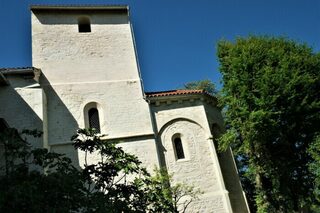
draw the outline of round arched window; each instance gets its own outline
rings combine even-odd
[[[84,123],[85,128],[89,128],[93,129],[93,127],[96,131],[96,133],[101,133],[101,130],[104,131],[103,126],[103,121],[101,124],[101,120],[103,117],[103,112],[101,106],[96,102],[88,102],[84,107],[83,114],[84,112]]]

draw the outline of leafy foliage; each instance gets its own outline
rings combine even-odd
[[[94,129],[80,129],[72,138],[75,148],[85,152],[85,165],[82,174],[87,186],[86,195],[87,202],[86,211],[102,211],[106,209],[111,212],[144,212],[149,206],[148,200],[145,196],[145,191],[138,183],[144,182],[145,178],[149,176],[149,175],[145,169],[140,167],[141,162],[134,156],[124,152],[121,147],[117,147],[115,141],[106,141],[101,139],[103,136],[96,135]],[[100,161],[98,162],[88,163],[87,156],[93,153],[100,154]],[[128,175],[137,175],[132,180],[128,180]]]
[[[218,46],[218,55],[220,63],[220,70],[223,76],[222,103],[226,109],[226,124],[230,127],[220,139],[220,147],[224,149],[231,145],[244,167],[243,171],[246,179],[254,185],[255,204],[259,212],[297,212],[311,205],[317,205],[317,201],[314,195],[314,184],[320,174],[315,172],[313,164],[317,158],[309,154],[308,147],[314,151],[314,142],[320,126],[320,55],[315,53],[309,47],[284,38],[262,37],[252,36],[248,38],[238,38],[235,42],[221,41]]]
[[[84,189],[79,172],[76,168],[71,165],[71,160],[60,154],[50,153],[45,149],[30,150],[30,146],[24,138],[23,140],[24,135],[29,135],[40,136],[41,134],[36,131],[23,131],[22,135],[18,134],[16,129],[10,128],[3,131],[0,135],[0,142],[4,150],[5,164],[3,175],[0,176],[0,212],[42,212],[45,210],[53,210],[60,212],[76,211],[80,208],[80,204],[83,202],[82,191]],[[46,171],[45,173],[41,171]]]
[[[26,140],[21,137],[15,129],[7,129],[0,134],[0,141],[4,147],[5,157],[5,166],[3,175],[0,175],[0,212],[7,212],[80,212],[125,212],[178,212],[178,208],[187,209],[186,203],[180,203],[176,198],[187,197],[188,204],[197,198],[198,192],[192,187],[181,184],[170,186],[170,177],[165,170],[157,171],[156,176],[150,176],[136,156],[127,153],[113,141],[103,140],[104,135],[97,135],[95,129],[79,129],[72,138],[75,148],[85,153],[85,164],[82,170],[73,166],[70,159],[61,154],[49,152],[45,149],[32,149]],[[100,156],[100,161],[91,163],[87,160],[89,154],[96,154]],[[39,136],[37,131],[23,131],[24,134]]]
[[[311,157],[313,160],[308,164],[309,168],[309,169],[315,177],[314,187],[313,191],[314,197],[319,205],[320,201],[320,134],[319,134],[315,136],[313,143],[311,143],[308,149],[308,151],[311,156]],[[318,207],[319,209],[319,206],[315,204],[311,206],[314,210]]]
[[[154,212],[171,212],[176,213],[180,212],[184,213],[187,209],[191,202],[199,199],[199,195],[203,193],[199,190],[195,189],[195,187],[187,185],[183,183],[179,183],[173,184],[172,174],[170,176],[165,169],[155,169],[156,173],[155,176],[151,177],[151,186],[152,196],[156,196],[156,200],[160,200],[160,206],[155,206]]]

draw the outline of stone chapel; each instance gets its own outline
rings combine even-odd
[[[215,139],[223,130],[223,119],[215,97],[201,90],[178,90],[154,92],[144,92],[136,54],[136,48],[127,6],[94,5],[82,6],[71,5],[55,6],[38,5],[31,6],[32,38],[32,67],[0,69],[0,128],[7,126],[23,129],[37,129],[43,131],[43,136],[33,141],[33,146],[47,148],[52,151],[66,154],[75,164],[83,165],[84,155],[74,150],[70,138],[76,129],[93,127],[111,139],[119,140],[126,151],[136,155],[151,172],[155,166],[164,167],[173,175],[174,181],[190,184],[204,192],[198,201],[192,202],[187,212],[231,212],[240,213],[249,212],[245,196],[243,192],[231,150],[218,154],[215,145]]]

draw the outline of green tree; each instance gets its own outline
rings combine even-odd
[[[1,147],[4,154],[4,168],[0,168],[0,212],[42,212],[46,211],[57,212],[65,212],[76,211],[81,208],[81,203],[85,201],[82,192],[85,188],[82,182],[81,175],[77,169],[71,165],[71,160],[60,154],[54,153],[50,153],[45,149],[39,149],[31,150],[30,144],[26,141],[25,136],[30,135],[38,137],[41,133],[34,131],[23,131],[22,134],[18,134],[17,129],[9,128],[1,131],[0,138]]]
[[[314,194],[314,186],[317,174],[310,170],[315,167],[310,166],[316,159],[310,155],[311,145],[315,149],[313,145],[320,126],[320,53],[314,53],[310,47],[284,38],[264,37],[252,36],[248,38],[238,38],[235,42],[221,41],[218,45],[218,54],[223,81],[222,98],[222,103],[225,107],[225,112],[227,131],[220,139],[219,145],[222,150],[231,145],[242,164],[242,171],[247,179],[253,184],[256,208],[258,212],[298,212],[312,205],[319,207],[319,203]]]
[[[208,93],[213,95],[217,94],[216,88],[214,84],[211,80],[207,79],[206,80],[202,80],[189,82],[184,84],[183,89],[192,90],[204,90],[208,92]]]
[[[141,164],[137,157],[127,153],[119,146],[117,146],[117,142],[103,139],[104,135],[97,135],[93,129],[78,129],[77,134],[72,137],[75,148],[79,149],[85,152],[85,163],[83,172],[86,182],[87,189],[86,198],[90,205],[86,205],[88,210],[93,209],[96,211],[103,211],[107,208],[109,212],[152,212],[156,213],[163,212],[168,212],[177,213],[181,209],[184,213],[191,202],[197,199],[200,192],[193,187],[182,183],[178,183],[173,185],[170,184],[172,176],[164,169],[154,171],[156,176],[151,176]],[[89,164],[87,160],[88,154],[99,153],[101,161]],[[102,202],[96,202],[97,200]]]
[[[75,148],[85,152],[85,162],[83,170],[81,171],[86,185],[85,195],[86,199],[86,205],[84,205],[84,211],[89,212],[104,212],[107,208],[109,212],[143,212],[152,207],[152,203],[149,202],[148,193],[148,186],[140,183],[145,183],[149,175],[145,169],[141,167],[141,163],[136,156],[124,152],[122,148],[117,146],[115,141],[109,141],[102,139],[105,135],[97,135],[95,129],[79,129],[75,135],[72,138]],[[100,161],[88,162],[87,156],[93,153],[100,156]]]
[[[198,200],[199,196],[202,192],[198,189],[198,191],[194,186],[190,186],[184,183],[178,183],[172,184],[173,180],[173,175],[168,173],[166,169],[159,169],[155,168],[155,175],[150,178],[150,187],[152,196],[155,200],[159,200],[158,205],[154,207],[153,212],[169,212],[176,213],[180,212],[185,213],[188,207],[193,201]]]
[[[318,134],[314,139],[313,143],[311,143],[308,149],[308,151],[310,155],[313,160],[308,164],[310,172],[315,176],[314,188],[313,190],[314,198],[315,198],[317,202],[311,206],[312,210],[316,211],[317,208],[319,213],[319,205],[316,205],[320,203],[320,134]]]
[[[74,147],[85,153],[85,162],[82,170],[73,166],[70,159],[61,154],[49,152],[45,149],[36,149],[32,150],[30,145],[17,130],[9,128],[0,132],[0,142],[3,148],[5,159],[5,165],[0,172],[0,212],[7,212],[101,212],[174,212],[178,212],[178,208],[186,209],[191,201],[197,198],[198,193],[194,188],[182,184],[170,185],[170,177],[165,170],[157,171],[156,176],[151,176],[142,165],[136,156],[124,152],[122,148],[117,146],[117,142],[103,139],[104,135],[97,135],[95,129],[79,129],[72,138]],[[88,162],[88,155],[93,154],[100,156],[100,161]],[[24,131],[23,134],[40,136],[38,131]],[[182,197],[187,197],[184,202],[179,202]]]

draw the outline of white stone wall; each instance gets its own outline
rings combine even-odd
[[[227,149],[224,153],[219,153],[218,159],[219,157],[219,162],[223,177],[226,189],[228,190],[232,208],[234,213],[245,213],[249,212],[249,209],[244,192],[242,188],[240,180],[234,158],[231,149]],[[219,137],[224,131],[223,119],[221,114],[217,108],[214,108],[208,104],[204,104],[205,108],[208,119],[210,125],[213,138]]]
[[[58,83],[82,83],[98,81],[139,80],[133,41],[127,14],[110,14],[106,13],[102,14],[93,10],[87,13],[67,12],[34,12],[32,15],[32,54],[33,66],[41,68],[43,73],[51,84]],[[78,28],[77,19],[84,16],[90,17],[92,33],[79,33]]]
[[[142,137],[138,139],[133,139],[121,140],[123,141],[119,145],[123,147],[126,152],[131,153],[137,156],[142,163],[143,166],[147,168],[148,172],[152,174],[154,173],[154,169],[159,167],[159,159],[158,159],[156,143],[153,137],[152,138],[146,137],[144,138]]]
[[[153,134],[150,116],[146,103],[141,96],[137,95],[140,91],[138,86],[140,82],[131,83],[121,82],[107,84],[101,83],[84,84],[72,85],[74,84],[64,85],[53,85],[44,88],[48,97],[49,144],[52,144],[69,142],[71,136],[78,127],[84,128],[85,124],[84,109],[87,103],[95,102],[99,104],[99,110],[101,133],[108,134],[108,136],[113,138],[120,137],[135,136],[147,134]]]
[[[83,11],[40,11],[34,10],[32,14],[32,56],[33,66],[41,68],[42,72],[40,83],[46,93],[48,101],[48,138],[51,150],[66,153],[79,165],[83,165],[84,158],[83,153],[76,152],[70,144],[70,138],[77,128],[86,128],[84,110],[86,105],[93,102],[98,106],[101,132],[109,137],[120,141],[125,150],[137,155],[142,162],[152,170],[158,163],[155,140],[150,135],[154,136],[148,103],[143,98],[143,94],[130,25],[127,13],[122,12],[89,10]],[[91,24],[91,33],[78,33],[78,17],[89,17]],[[143,138],[148,135],[149,139]],[[132,137],[129,141],[128,137]]]
[[[174,173],[174,177],[176,181],[186,182],[192,185],[199,187],[201,191],[206,193],[216,191],[220,189],[219,179],[217,181],[217,174],[215,174],[215,170],[212,158],[212,150],[210,142],[205,136],[203,129],[197,124],[191,121],[180,119],[182,120],[177,120],[168,125],[161,134],[161,141],[164,148],[166,165],[169,171]],[[181,134],[181,139],[185,155],[185,159],[176,159],[172,139],[175,134]]]
[[[107,134],[111,137],[122,137],[149,134],[153,133],[148,103],[143,98],[143,93],[135,53],[130,24],[126,13],[107,12],[103,13],[93,10],[85,12],[67,12],[56,11],[46,12],[34,11],[32,15],[32,32],[33,66],[40,67],[43,73],[40,83],[43,87],[48,97],[48,132],[49,144],[67,143],[70,137],[78,127],[85,127],[83,111],[85,105],[91,102],[96,102],[102,108],[99,113],[102,132]],[[77,19],[83,16],[90,17],[92,33],[78,33]]]
[[[167,126],[161,135],[161,141],[165,150],[165,159],[167,168],[169,173],[173,173],[173,180],[177,183],[185,183],[188,185],[192,185],[201,190],[204,194],[200,196],[200,200],[192,203],[188,209],[188,212],[193,212],[197,211],[204,212],[213,212],[211,211],[227,212],[227,200],[226,202],[221,186],[221,181],[218,177],[218,173],[216,170],[217,165],[214,164],[212,145],[212,141],[207,139],[202,128],[198,124],[185,120],[178,120]],[[177,133],[181,134],[181,138],[186,158],[177,160],[173,149],[172,136]]]
[[[218,160],[211,136],[211,133],[204,106],[201,101],[195,101],[173,102],[167,104],[163,103],[158,106],[152,106],[159,135],[158,136],[159,149],[163,151],[164,163],[170,174],[173,173],[173,178],[174,182],[186,183],[188,185],[192,185],[203,192],[199,201],[192,202],[186,212],[232,212],[228,194],[225,188]],[[172,138],[176,134],[180,134],[183,147],[185,154],[185,159],[176,159]]]
[[[187,101],[180,103],[176,102],[178,101],[174,101],[168,104],[162,104],[158,106],[152,106],[152,110],[155,116],[158,131],[161,131],[161,128],[166,124],[172,120],[178,118],[186,118],[191,120],[199,124],[205,131],[208,137],[211,135],[207,120],[206,119],[205,111],[202,102],[198,101],[191,102]]]
[[[20,131],[27,129],[31,130],[36,129],[39,131],[43,131],[43,121],[45,114],[45,110],[43,104],[45,100],[43,90],[39,88],[39,84],[32,79],[25,79],[20,76],[8,76],[8,79],[11,85],[0,87],[0,101],[1,105],[0,110],[0,117],[5,119],[9,126],[17,129]],[[28,141],[35,147],[42,147],[43,145],[42,137],[38,138],[28,137]]]

